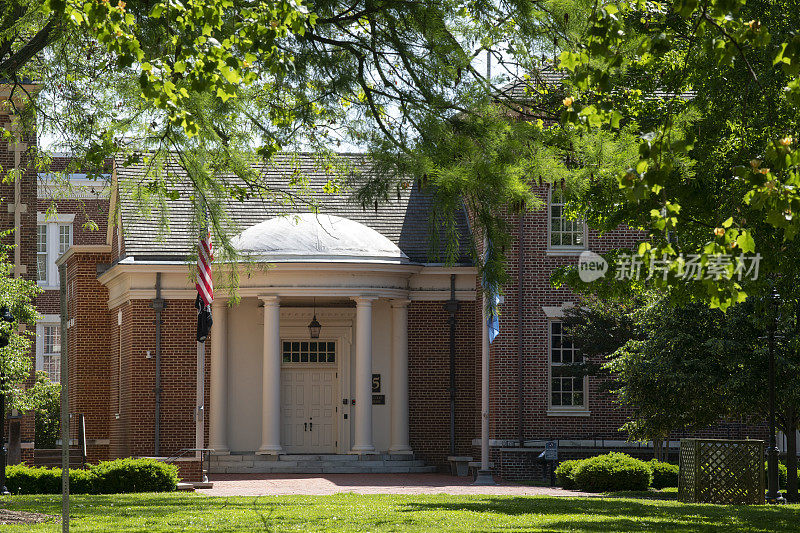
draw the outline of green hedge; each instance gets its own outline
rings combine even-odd
[[[579,460],[564,460],[566,461],[561,461],[555,471],[557,484],[565,489],[575,489],[574,471],[575,467],[583,461]]]
[[[168,492],[176,489],[178,478],[177,466],[150,459],[118,459],[113,461],[102,462],[85,470],[77,469],[70,469],[70,492],[76,494],[108,494],[128,492]],[[58,468],[49,469],[41,467],[30,467],[23,464],[6,467],[6,486],[12,494],[57,494],[61,492],[61,480],[62,470]]]
[[[651,486],[656,489],[662,489],[668,487],[678,487],[679,466],[674,464],[659,461],[655,459],[653,459],[646,464],[651,468],[653,475]]]
[[[652,471],[648,464],[623,453],[613,452],[604,455],[598,456],[583,460],[573,469],[573,475],[576,487],[581,490],[592,492],[630,491],[648,490],[652,480]]]

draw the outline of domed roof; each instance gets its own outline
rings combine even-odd
[[[312,213],[303,213],[272,218],[248,228],[232,239],[232,244],[239,252],[250,257],[279,262],[304,261],[357,261],[408,262],[407,256],[389,239],[371,228],[349,219],[331,215]]]

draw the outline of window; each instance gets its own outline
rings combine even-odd
[[[47,267],[48,263],[47,256],[47,224],[39,224],[37,227],[37,281],[47,281]]]
[[[552,249],[585,249],[586,229],[584,220],[567,218],[565,215],[565,207],[566,201],[563,190],[559,188],[551,188],[549,207],[549,247]]]
[[[573,345],[571,340],[564,334],[563,322],[554,320],[549,323],[550,351],[550,406],[552,410],[570,410],[578,408],[585,411],[587,405],[586,398],[587,377],[581,375],[583,358]]]
[[[59,250],[58,254],[59,256],[63,254],[68,250],[72,243],[72,236],[71,238],[72,229],[71,225],[67,224],[59,224]]]
[[[75,215],[56,215],[51,220],[44,214],[39,212],[38,217],[39,223],[37,227],[37,279],[40,285],[50,288],[57,288],[59,284],[58,270],[55,261],[72,246],[72,222]]]
[[[46,372],[49,379],[53,382],[60,382],[61,356],[60,357],[61,347],[61,330],[60,326],[52,325],[44,325],[43,345],[42,370]]]
[[[282,361],[285,363],[298,363],[327,364],[336,362],[335,347],[336,342],[320,341],[282,341]]]

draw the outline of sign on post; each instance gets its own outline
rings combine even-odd
[[[547,461],[558,461],[558,441],[547,441],[545,445],[545,450],[544,459]]]

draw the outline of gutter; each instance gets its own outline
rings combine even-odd
[[[161,399],[161,337],[163,320],[162,317],[162,311],[166,308],[166,304],[165,300],[161,298],[161,274],[159,271],[156,275],[155,291],[156,289],[156,298],[151,301],[151,306],[155,311],[156,315],[155,324],[155,383],[154,392],[155,396],[154,419],[154,456],[160,456],[160,421]]]

